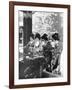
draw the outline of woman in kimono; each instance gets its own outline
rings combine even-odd
[[[34,56],[39,56],[39,52],[40,48],[39,49],[40,41],[40,34],[38,33],[36,33],[34,42],[34,46],[33,50]]]

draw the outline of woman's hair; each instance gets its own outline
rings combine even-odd
[[[43,36],[41,38],[45,40],[48,40],[47,35],[48,34],[43,34]]]
[[[20,25],[19,30],[24,28],[25,27],[21,26]]]
[[[35,34],[35,38],[38,38],[40,41],[40,35],[41,34],[37,33]]]
[[[32,37],[34,40],[34,34],[33,33],[29,36]]]
[[[60,40],[59,34],[58,33],[54,33],[52,36],[53,39],[56,40]]]

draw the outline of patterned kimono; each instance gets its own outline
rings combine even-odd
[[[44,57],[39,55],[39,42],[34,43],[36,42],[34,42],[32,43],[27,45],[24,49],[24,60],[19,62],[19,68],[20,66],[19,71],[19,77],[20,79],[33,78],[38,78],[42,77],[43,65],[44,61],[45,63]]]

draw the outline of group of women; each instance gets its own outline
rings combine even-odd
[[[50,35],[48,35],[45,33],[42,35],[41,35],[38,33],[34,34],[31,34],[30,39],[30,40],[26,46],[24,46],[24,53],[23,57],[24,55],[23,59],[24,57],[23,61],[21,61],[19,65],[22,67],[19,69],[20,77],[18,78],[37,78],[46,77],[42,75],[44,69],[45,70],[48,72],[52,72],[57,69],[57,68],[60,64],[59,59],[61,53],[60,49],[62,48],[59,48],[60,44],[60,38],[59,33],[54,33]],[[60,74],[60,72],[58,68],[57,74]]]
[[[60,39],[60,37],[58,33],[53,33],[53,34],[49,36],[45,33],[41,36],[39,33],[34,34],[36,35],[32,34],[31,33],[30,40],[26,46],[25,45],[24,52],[24,57],[26,55],[25,59],[26,58],[27,59],[31,59],[35,57],[44,57],[46,61],[47,65],[46,63],[46,67],[48,67],[47,71],[48,69],[48,71],[52,71],[52,69],[53,69],[55,64],[56,64],[55,68],[56,68],[58,63],[59,63],[56,58],[58,57],[55,55],[59,54],[58,55],[61,53],[58,54],[59,50],[58,50]]]
[[[34,56],[37,55],[37,56],[40,55],[38,56],[43,55],[43,52],[45,46],[46,48],[47,44],[50,44],[52,48],[56,47],[57,45],[58,47],[59,39],[60,41],[58,33],[54,33],[52,36],[48,37],[48,35],[46,33],[41,36],[39,33],[34,34],[36,35],[32,34],[30,37],[30,40],[27,45],[29,46],[29,49],[31,53],[32,51]],[[49,45],[48,47],[50,48]]]

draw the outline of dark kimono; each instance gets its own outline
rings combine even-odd
[[[45,60],[46,59],[42,56],[33,57],[35,56],[33,56],[33,52],[31,52],[29,48],[30,48],[29,44],[25,49],[24,47],[24,60],[19,62],[19,68],[20,66],[19,71],[19,79],[24,79],[28,78],[26,79],[31,78],[41,78],[42,77],[42,73]]]

